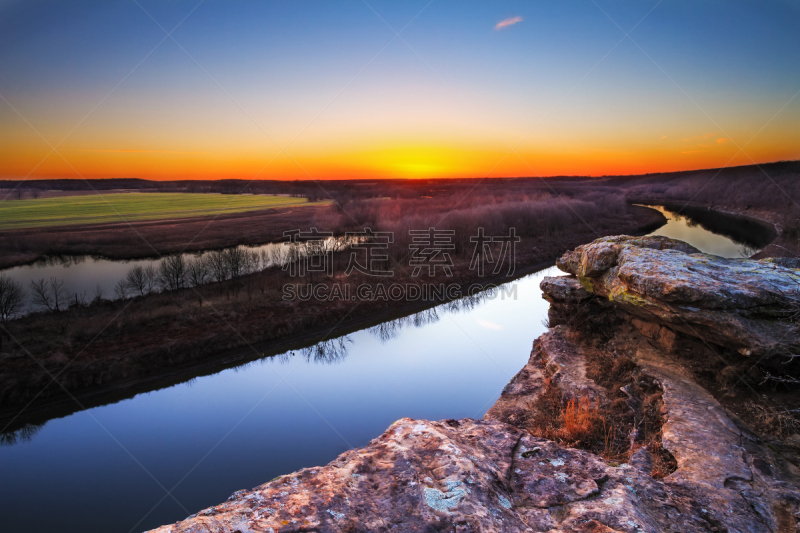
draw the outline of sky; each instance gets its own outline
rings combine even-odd
[[[800,159],[800,0],[634,0],[577,0],[486,2],[434,0],[385,1],[157,0],[0,0],[0,178],[291,179],[436,178],[635,174]]]

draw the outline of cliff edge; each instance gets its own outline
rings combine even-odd
[[[720,401],[719,387],[697,368],[721,368],[745,381],[757,373],[791,381],[797,374],[794,355],[800,352],[797,318],[800,277],[798,265],[785,261],[727,260],[702,254],[687,244],[663,237],[617,237],[600,239],[564,255],[557,265],[570,275],[542,281],[544,296],[550,301],[549,331],[537,339],[527,365],[514,377],[482,420],[399,420],[364,448],[349,450],[328,465],[300,470],[255,488],[234,493],[228,501],[156,530],[165,533],[214,532],[489,531],[606,532],[794,532],[800,521],[800,456],[792,427],[779,446],[758,433]]]

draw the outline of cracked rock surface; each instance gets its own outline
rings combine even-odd
[[[570,338],[568,326],[559,325],[538,338],[528,364],[513,378],[483,420],[399,420],[365,447],[348,451],[326,466],[303,469],[250,490],[236,491],[226,503],[205,509],[183,521],[154,530],[162,533],[309,532],[397,531],[602,533],[617,532],[743,532],[786,533],[796,531],[800,515],[800,473],[738,424],[709,393],[663,356],[657,343],[648,341],[646,326],[614,334],[632,350],[638,371],[656,382],[662,390],[662,444],[677,460],[677,469],[662,479],[651,477],[652,460],[644,447],[637,450],[626,465],[608,461],[597,455],[533,436],[524,429],[533,405],[548,383],[556,384],[565,395],[604,398],[605,390],[587,377],[584,350]],[[573,277],[546,279],[542,285],[548,300],[576,306],[600,293],[614,306],[631,305],[625,297],[615,301],[613,295],[629,292],[646,301],[646,313],[672,312],[688,300],[711,310],[749,320],[758,313],[747,304],[760,301],[779,308],[780,296],[765,285],[740,286],[727,308],[710,280],[694,283],[692,268],[705,276],[711,267],[719,283],[728,283],[719,269],[730,269],[731,279],[758,266],[723,263],[675,241],[622,238],[600,240],[598,248],[582,247],[561,259],[562,264],[578,273]],[[681,266],[674,282],[654,281],[655,271],[667,272],[667,264]],[[659,267],[642,260],[642,254],[656,254]],[[779,272],[773,282],[796,274]],[[636,273],[622,270],[636,263]],[[653,335],[664,335],[656,324]]]
[[[766,260],[728,259],[702,253],[685,243],[664,237],[640,237],[616,236],[598,239],[567,253],[557,261],[557,266],[575,278],[547,278],[542,286],[552,301],[574,301],[594,295],[605,298],[630,314],[668,326],[674,330],[735,350],[744,355],[785,361],[785,355],[800,350],[800,339],[787,318],[800,297],[800,270],[790,267],[789,263]]]

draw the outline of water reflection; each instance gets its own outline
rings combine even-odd
[[[146,529],[185,518],[186,512],[166,498],[157,478],[191,513],[225,500],[233,491],[258,485],[274,477],[306,467],[326,464],[349,447],[343,441],[362,446],[400,417],[439,419],[483,416],[514,374],[527,362],[533,340],[544,331],[548,306],[538,286],[543,277],[561,274],[553,267],[500,287],[274,357],[267,357],[233,368],[55,419],[43,424],[30,424],[0,438],[0,461],[0,499],[5,530],[79,532],[121,530]],[[720,254],[719,239],[730,243],[729,256],[739,257],[740,245],[676,218],[656,233],[686,240],[706,252]],[[45,500],[50,513],[39,513]]]
[[[31,266],[40,268],[43,267],[57,266],[67,268],[84,263],[92,257],[85,255],[52,255],[37,259]]]
[[[470,311],[488,300],[492,300],[499,296],[514,295],[516,291],[496,287],[492,287],[483,291],[448,302],[402,317],[384,322],[366,329],[369,334],[385,343],[396,338],[404,328],[409,327],[419,328],[439,322],[444,313],[455,313],[465,311]],[[350,335],[324,340],[314,345],[300,349],[299,352],[306,362],[325,364],[333,364],[343,362],[348,357],[348,349],[354,342]],[[282,363],[289,363],[297,351],[290,351],[273,356]]]
[[[687,241],[704,252],[731,258],[736,258],[751,255],[759,250],[765,237],[764,229],[760,227],[761,234],[751,228],[743,230],[734,227],[741,220],[727,217],[724,222],[709,222],[708,217],[697,217],[693,211],[683,214],[658,206],[653,206],[667,217],[668,223],[653,233]],[[447,313],[470,313],[490,301],[516,299],[518,286],[515,282],[496,287],[492,286],[474,294],[455,299],[406,316],[383,322],[363,330],[384,345],[396,340],[404,330],[411,328],[419,329],[439,323]],[[299,354],[305,362],[329,365],[342,363],[348,356],[354,341],[351,335],[345,335],[296,350],[274,355],[260,361],[271,359],[286,364]],[[277,243],[254,248],[236,247],[232,249],[206,252],[199,254],[188,254],[196,260],[217,258],[232,250],[243,250],[260,258],[257,267],[261,268],[274,264],[284,264],[310,252],[299,247],[292,248],[284,243]],[[110,265],[135,265],[128,272],[141,268],[142,261],[126,262],[114,261],[85,256],[52,256],[37,262],[35,266],[39,268],[67,268],[78,266],[80,271],[88,261],[101,262],[104,268]],[[30,439],[40,430],[42,425],[22,427],[0,435],[0,443],[12,444]],[[749,239],[746,244],[736,239],[712,232],[710,227]],[[484,318],[477,321],[478,326],[486,328],[502,328],[492,321]],[[340,241],[323,243],[323,249],[338,249],[347,244]],[[247,372],[258,360],[234,367],[233,372]],[[191,386],[197,377],[181,384]],[[758,244],[754,244],[754,239],[761,239]]]
[[[333,364],[344,361],[347,357],[348,353],[348,348],[354,341],[348,336],[342,336],[342,337],[326,340],[309,347],[303,348],[301,352],[306,362],[311,362],[323,364]]]
[[[34,424],[28,423],[22,427],[12,431],[8,431],[0,434],[0,446],[10,446],[22,443],[29,442],[39,433],[46,423]]]
[[[440,319],[438,306],[408,316],[388,321],[382,323],[367,329],[370,334],[384,343],[396,338],[405,326],[421,327],[438,322]]]
[[[307,257],[328,254],[346,249],[358,237],[338,238],[329,237],[323,240],[292,243],[271,243],[259,246],[239,246],[196,253],[172,254],[161,259],[117,260],[85,255],[80,256],[56,255],[43,258],[33,263],[0,271],[20,284],[28,295],[22,314],[50,308],[41,298],[37,299],[32,283],[44,286],[46,294],[53,294],[53,283],[60,283],[64,301],[69,305],[86,305],[91,302],[106,299],[125,299],[154,292],[229,280],[274,267],[289,267]]]
[[[667,223],[651,234],[666,236],[687,242],[706,253],[728,258],[743,258],[750,257],[768,245],[775,237],[774,231],[765,226],[743,218],[724,215],[716,212],[694,207],[682,207],[677,206],[670,208],[659,206],[648,206],[661,212],[667,219]]]
[[[29,296],[26,302],[25,313],[48,307],[35,304],[36,300],[31,297],[32,283],[52,283],[56,280],[63,282],[64,300],[71,305],[85,305],[92,301],[111,298],[126,298],[155,291],[202,284],[221,281],[276,266],[284,267],[298,262],[301,258],[317,254],[324,254],[345,249],[356,238],[350,237],[291,243],[272,243],[259,246],[240,246],[197,253],[185,253],[170,257],[169,261],[177,258],[186,272],[186,280],[157,282],[165,277],[161,271],[165,260],[153,259],[122,261],[93,256],[49,256],[29,265],[6,269],[3,273],[20,283]],[[705,252],[729,258],[749,257],[769,244],[775,237],[774,231],[760,224],[738,217],[734,217],[695,207],[673,207],[648,206],[662,212],[669,221],[653,235],[664,235],[690,242]],[[481,304],[481,299],[447,303],[462,308]],[[378,332],[385,337],[387,332]]]
[[[488,300],[492,300],[498,297],[505,298],[514,296],[516,292],[516,286],[512,284],[499,287],[490,287],[477,293],[465,296],[413,314],[393,320],[387,321],[367,329],[369,333],[384,343],[394,339],[406,327],[411,326],[418,328],[438,322],[441,318],[440,313],[449,312],[469,312]]]

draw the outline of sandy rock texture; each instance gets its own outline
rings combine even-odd
[[[797,339],[780,339],[783,310],[798,273],[785,266],[756,261],[732,261],[704,255],[685,244],[667,239],[618,237],[596,241],[564,256],[558,264],[573,276],[546,279],[541,286],[552,305],[574,310],[594,299],[604,303],[592,309],[600,315],[622,309],[641,323],[611,333],[616,344],[624,343],[636,366],[637,379],[648,379],[661,390],[662,445],[674,457],[678,467],[661,480],[651,476],[653,459],[645,447],[636,448],[625,464],[534,436],[525,429],[540,395],[551,385],[568,397],[586,397],[607,404],[610,392],[587,377],[587,350],[599,348],[580,344],[567,323],[554,326],[537,340],[528,363],[511,381],[483,419],[430,421],[402,418],[363,448],[350,450],[326,466],[303,469],[250,490],[237,491],[226,502],[154,531],[162,533],[337,532],[395,531],[603,533],[720,532],[786,533],[797,531],[800,520],[800,470],[767,447],[728,413],[715,398],[667,359],[662,345],[674,341],[674,331],[690,331],[711,341],[763,354],[767,350],[783,350]]]
[[[701,253],[686,243],[663,237],[639,237],[618,236],[599,239],[565,254],[556,265],[574,278],[548,278],[542,286],[553,302],[573,301],[595,295],[606,299],[632,315],[667,326],[671,329],[750,356],[781,364],[787,355],[800,352],[800,339],[794,326],[788,319],[795,311],[800,300],[800,271],[789,261],[738,259],[728,259]]]

